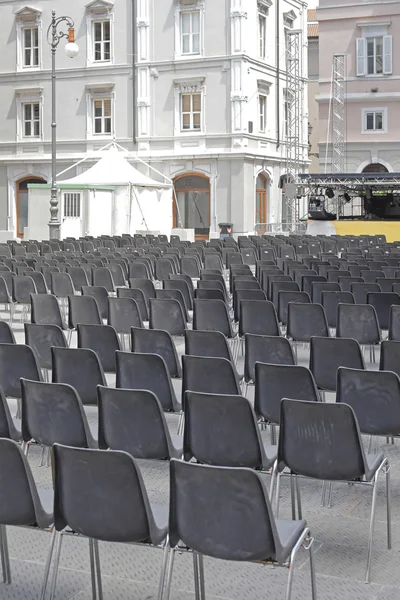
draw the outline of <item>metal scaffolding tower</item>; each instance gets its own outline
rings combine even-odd
[[[332,94],[332,173],[338,172],[341,173],[345,172],[346,142],[346,117],[345,94],[346,54],[335,54],[333,57],[333,71]]]
[[[286,55],[286,96],[285,100],[286,120],[286,195],[288,214],[288,221],[294,223],[298,222],[300,217],[300,206],[295,183],[299,174],[300,158],[300,145],[302,121],[301,114],[301,82],[300,78],[301,70],[302,49],[301,44],[302,33],[299,29],[287,32]]]

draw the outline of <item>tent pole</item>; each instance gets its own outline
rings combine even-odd
[[[136,201],[142,216],[143,222],[145,226],[147,231],[149,231],[149,227],[148,226],[143,212],[138,198],[134,189],[134,186],[132,186],[132,190],[134,194]]]

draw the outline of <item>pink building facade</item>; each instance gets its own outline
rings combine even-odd
[[[400,2],[392,0],[370,1],[339,0],[321,0],[317,15],[319,23],[319,90],[317,98],[319,109],[319,159],[321,172],[332,170],[332,112],[330,108],[333,54],[346,54],[346,82],[345,86],[346,140],[345,171],[350,172],[400,172]]]

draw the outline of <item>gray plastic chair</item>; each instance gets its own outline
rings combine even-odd
[[[87,286],[89,287],[82,286],[82,295],[87,297],[88,296],[92,296],[96,300],[100,313],[102,319],[108,319],[108,294],[107,290],[103,287],[99,286]]]
[[[236,338],[236,334],[233,330],[227,307],[224,301],[218,299],[214,300],[208,300],[194,299],[193,326],[193,330],[210,331],[218,331],[230,339]]]
[[[367,269],[369,270],[362,270],[361,272],[361,276],[367,284],[368,283],[375,283],[377,278],[383,277],[382,276],[382,271],[378,270],[373,270]]]
[[[264,483],[259,474],[250,469],[242,468],[221,467],[194,464],[173,459],[170,466],[170,520],[169,531],[172,550],[170,561],[170,573],[177,550],[181,551],[181,547],[193,549],[194,557],[195,588],[198,584],[204,595],[204,580],[203,555],[214,558],[239,562],[256,561],[271,561],[278,565],[290,565],[286,596],[287,600],[291,599],[294,560],[302,542],[309,551],[311,576],[312,598],[316,600],[316,587],[312,546],[313,541],[305,521],[275,521]],[[171,577],[167,577],[166,598],[168,598],[171,584]]]
[[[99,287],[104,287],[108,293],[113,293],[115,290],[115,286],[112,275],[110,271],[107,267],[100,267],[93,270],[93,285]]]
[[[155,354],[149,354],[125,352],[118,351],[116,354],[117,359],[116,388],[143,390],[147,390],[153,392],[160,402],[162,409],[166,412],[172,412],[181,413],[181,407],[176,397],[166,363],[162,356]]]
[[[388,338],[389,340],[400,341],[400,306],[396,305],[392,305],[390,309],[389,321]]]
[[[185,331],[185,354],[193,356],[213,357],[224,358],[231,362],[234,369],[237,380],[241,381],[244,376],[238,373],[235,366],[232,353],[226,337],[220,331],[212,331],[190,330],[189,329]]]
[[[94,351],[97,355],[100,361],[102,368],[105,373],[116,373],[116,361],[115,354],[117,350],[121,350],[120,342],[116,330],[110,325],[77,324],[77,348],[88,348]]]
[[[378,320],[381,330],[388,330],[389,328],[390,313],[392,305],[400,305],[400,295],[395,293],[375,292],[369,292],[367,295],[367,303],[372,305],[376,311]]]
[[[239,325],[239,337],[241,338],[246,334],[277,336],[280,336],[280,330],[275,308],[272,302],[265,300],[243,300],[240,302]]]
[[[19,443],[22,439],[21,427],[21,423],[20,419],[13,418],[10,411],[6,397],[3,390],[0,385],[0,438],[4,438],[11,439]]]
[[[321,305],[316,304],[288,302],[288,316],[286,336],[294,341],[309,343],[313,336],[329,337],[329,329],[324,309]]]
[[[281,405],[280,434],[279,439],[277,469],[281,472],[286,466],[296,477],[298,499],[300,508],[300,488],[298,475],[322,481],[345,481],[369,483],[372,488],[372,503],[368,549],[368,555],[366,575],[366,582],[369,582],[372,556],[373,529],[374,525],[378,476],[382,473],[386,475],[387,505],[387,525],[388,547],[391,548],[390,495],[389,463],[383,452],[376,454],[365,454],[362,440],[356,417],[352,408],[346,404],[312,403],[297,400],[283,399]],[[279,497],[279,482],[276,496]]]
[[[13,331],[8,323],[4,321],[0,321],[0,343],[13,344],[17,343],[16,342]]]
[[[289,291],[283,290],[278,292],[278,318],[280,323],[287,326],[288,312],[288,305],[293,302],[298,303],[304,303],[308,304],[311,302],[310,297],[306,292],[300,291]]]
[[[61,328],[56,325],[25,323],[24,325],[25,339],[25,344],[30,347],[31,347],[35,354],[38,363],[41,369],[51,370],[52,364],[51,347],[68,347],[68,345],[64,334]]]
[[[66,298],[70,295],[74,295],[75,291],[71,277],[68,273],[61,273],[51,273],[51,293],[58,298]]]
[[[183,295],[180,290],[174,289],[158,289],[155,291],[156,295],[156,299],[169,300],[174,300],[179,302],[185,322],[186,323],[190,321],[190,320]]]
[[[51,294],[31,294],[31,322],[36,324],[45,325],[55,325],[64,330],[68,328],[62,317],[59,304],[55,296]]]
[[[338,311],[338,306],[342,304],[354,304],[354,297],[351,292],[339,291],[323,291],[321,295],[321,303],[324,309],[328,324],[330,328],[336,329],[337,325]]]
[[[175,280],[169,279],[163,281],[163,290],[177,290],[181,292],[185,303],[186,311],[193,310],[193,300],[187,282],[183,280]]]
[[[338,368],[338,378],[336,402],[345,403],[352,407],[356,415],[361,433],[377,436],[400,436],[400,381],[398,375],[389,371],[373,371]]]
[[[355,299],[355,304],[367,304],[367,296],[369,292],[380,292],[380,288],[378,284],[370,282],[368,283],[356,283],[352,284],[351,288],[351,292],[352,292]]]
[[[48,530],[53,522],[53,490],[40,488],[36,486],[29,464],[18,443],[12,440],[0,438],[0,483],[2,491],[2,496],[0,504],[0,529],[1,555],[3,570],[3,582],[11,585],[11,570],[7,539],[6,526],[15,526],[28,527],[34,530]],[[54,537],[53,535],[46,562],[41,597],[45,597],[54,545]],[[37,556],[31,558],[35,560]]]
[[[239,385],[231,362],[224,358],[211,357],[188,356],[184,355],[182,358],[183,373],[182,378],[182,403],[184,400],[186,391],[191,391],[212,394],[240,395]]]
[[[55,443],[61,443],[76,447],[96,448],[97,444],[91,432],[83,406],[75,389],[69,385],[56,383],[45,383],[21,379],[22,394],[21,398],[22,412],[22,434],[24,442],[29,445],[32,439],[41,445],[50,448]]]
[[[69,321],[68,326],[70,330],[76,329],[78,324],[95,324],[100,325],[103,323],[97,302],[95,298],[91,296],[80,296],[72,295],[68,297],[68,319]]]
[[[133,299],[137,303],[140,313],[140,317],[142,321],[148,321],[149,318],[148,313],[148,304],[146,300],[145,296],[142,290],[138,289],[122,288],[117,288],[117,298],[128,298]]]
[[[239,321],[240,313],[240,309],[241,301],[246,300],[262,301],[266,301],[267,299],[265,292],[260,289],[234,289],[233,300],[234,319],[237,323]]]
[[[151,275],[148,268],[147,264],[138,260],[134,260],[134,261],[129,263],[129,278],[151,279]]]
[[[22,312],[21,317],[26,317],[27,313],[30,308],[31,301],[30,303],[31,294],[37,294],[37,290],[34,282],[32,278],[28,276],[15,276],[12,280],[12,301],[10,323],[11,323],[14,317],[16,307],[20,305],[22,308]]]
[[[381,333],[375,309],[372,305],[348,304],[338,304],[338,313],[336,335],[338,337],[355,339],[359,344],[372,346],[380,343],[381,339]]]
[[[131,327],[142,328],[144,327],[138,303],[132,298],[119,297],[115,298],[108,297],[108,324],[114,328],[119,334],[130,334]]]
[[[180,378],[182,375],[181,365],[178,357],[175,345],[171,336],[167,331],[162,330],[139,328],[131,327],[131,348],[132,352],[137,352],[143,354],[158,354],[163,358],[168,368],[171,378]]]
[[[380,364],[380,370],[387,371],[391,371],[395,373],[400,377],[400,342],[388,340],[386,340],[381,343]]]
[[[73,387],[77,392],[80,399],[84,405],[97,405],[97,385],[107,385],[100,361],[96,353],[92,349],[72,348],[60,348],[54,347],[51,349],[52,355],[52,379],[53,383],[64,383]]]
[[[42,381],[42,375],[35,355],[33,351],[29,346],[21,344],[0,344],[0,384],[6,396],[19,399],[21,396],[20,378],[25,378],[38,381]]]
[[[152,329],[159,329],[167,331],[173,336],[182,336],[187,326],[181,303],[173,299],[150,298],[149,327]]]
[[[51,595],[52,600],[54,596],[62,542],[67,528],[89,539],[92,581],[92,593],[94,598],[102,598],[102,589],[98,540],[112,542],[153,545],[164,549],[164,555],[162,575],[160,582],[159,599],[164,585],[164,573],[168,550],[166,543],[168,527],[168,507],[163,505],[152,505],[149,501],[139,469],[131,456],[124,452],[73,448],[56,444],[53,448],[55,492],[54,505],[54,519],[57,541],[52,580]]]
[[[37,293],[40,294],[48,294],[48,290],[45,279],[42,273],[34,271],[29,274],[29,277],[31,277],[35,284]]]
[[[244,375],[244,379],[246,383],[246,393],[249,382],[255,383],[255,366],[257,362],[272,364],[295,365],[295,360],[292,348],[290,343],[286,338],[275,336],[263,336],[251,334],[245,334],[245,352]]]
[[[193,457],[198,462],[218,466],[244,467],[267,471],[271,469],[276,459],[277,448],[263,442],[252,406],[247,399],[241,396],[209,394],[187,391],[185,397],[184,458],[189,462]]]
[[[197,257],[188,255],[184,255],[181,259],[181,270],[182,274],[186,274],[192,279],[198,279],[200,276],[200,266],[199,261]]]
[[[86,271],[82,267],[72,266],[67,268],[67,273],[70,275],[75,291],[80,291],[83,286],[89,286],[89,282]]]
[[[337,371],[339,367],[346,367],[356,369],[365,369],[364,361],[359,343],[355,340],[350,338],[335,338],[313,337],[310,344],[310,369],[314,376],[318,388],[325,391],[335,392],[337,381]]]
[[[98,386],[99,425],[99,447],[103,449],[121,450],[127,452],[136,459],[165,460],[182,457],[183,449],[183,437],[175,435],[170,435],[161,404],[155,394],[147,390],[118,389]]]

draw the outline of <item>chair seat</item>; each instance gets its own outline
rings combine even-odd
[[[53,522],[53,516],[54,494],[53,489],[45,488],[38,488],[37,489],[40,501],[42,505],[45,514],[41,515],[44,519],[46,523],[40,523],[40,527],[50,526]]]
[[[171,440],[175,451],[174,454],[174,458],[181,458],[183,454],[183,436],[174,434],[172,435],[171,436]]]
[[[276,558],[279,562],[283,562],[290,556],[291,552],[298,541],[300,536],[308,524],[305,520],[278,520],[275,521],[278,534],[282,548],[282,554]]]
[[[263,467],[267,469],[272,468],[277,458],[277,452],[278,448],[277,445],[271,445],[264,442],[263,443],[264,450],[267,460],[268,460],[268,464]]]
[[[151,541],[154,545],[160,544],[165,538],[168,532],[169,508],[169,504],[162,504],[150,503],[150,507],[152,511],[153,516],[156,527],[153,538]]]
[[[374,476],[377,470],[381,464],[385,457],[384,453],[382,452],[376,454],[366,454],[366,459],[368,466],[368,472],[365,474],[367,481],[370,481]]]

